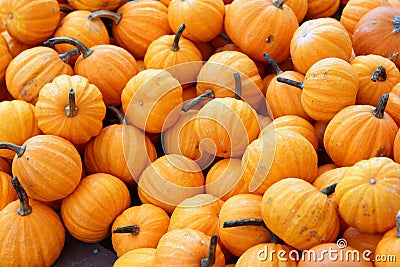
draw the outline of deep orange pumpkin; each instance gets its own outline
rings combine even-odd
[[[393,86],[391,91],[389,94],[389,98],[385,111],[389,114],[390,114],[393,119],[397,124],[399,127],[400,125],[400,83],[398,83],[394,86]]]
[[[9,52],[12,57],[13,58],[17,56],[20,53],[25,50],[34,47],[31,45],[22,43],[18,41],[14,38],[10,36],[10,34],[6,31],[1,32],[1,34],[4,38],[6,41],[8,45]]]
[[[1,192],[0,197],[0,210],[1,210],[10,203],[15,200],[17,200],[18,197],[11,183],[11,175],[3,171],[0,171],[0,188]]]
[[[376,267],[394,266],[395,263],[400,256],[399,246],[400,236],[400,210],[396,216],[396,226],[385,233],[384,235],[377,245],[376,250],[376,255],[380,255],[382,261],[376,261],[375,264]],[[384,258],[387,261],[383,261]]]
[[[0,78],[0,82],[4,82],[5,78],[6,70],[10,62],[11,62],[12,56],[9,52],[9,48],[6,39],[2,36],[0,36]]]
[[[125,3],[128,0],[95,0],[97,1],[89,0],[68,0],[68,2],[74,9],[81,10],[95,11],[101,9],[112,10],[116,9]]]
[[[154,263],[156,250],[155,248],[139,248],[127,252],[125,253],[114,262],[113,267],[139,266],[144,267],[154,267]]]
[[[318,0],[308,0],[308,6],[307,13],[305,17],[306,20],[310,20],[318,18],[330,17],[334,15],[337,11],[339,9],[340,1],[341,0],[331,0],[325,1],[322,3]]]

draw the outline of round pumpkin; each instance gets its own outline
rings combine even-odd
[[[68,2],[74,9],[81,10],[95,11],[101,9],[109,10],[113,10],[119,7],[127,1],[128,0],[68,0]]]
[[[131,250],[123,254],[122,256],[118,257],[116,261],[114,262],[113,267],[139,266],[144,267],[153,267],[154,265],[155,256],[156,250],[155,248],[139,248],[137,249]]]
[[[389,94],[389,99],[387,105],[385,109],[386,112],[391,115],[392,119],[395,121],[398,126],[400,126],[400,83],[398,83],[392,87],[392,89]]]
[[[5,78],[6,70],[8,66],[12,59],[12,55],[9,53],[9,49],[8,44],[6,40],[3,36],[0,36],[0,78],[0,82],[4,82],[5,80]]]
[[[301,23],[305,17],[306,14],[308,9],[308,0],[288,0],[286,3],[287,6],[290,7],[295,14],[299,23]]]
[[[10,36],[10,34],[6,31],[4,31],[0,33],[3,36],[7,43],[9,52],[12,57],[13,58],[17,56],[20,53],[25,50],[33,47],[32,45],[26,44],[18,41],[14,38]],[[1,39],[0,42],[1,44]]]
[[[361,253],[366,253],[366,251],[371,251],[371,254],[369,256],[373,259],[375,255],[375,252],[377,245],[382,238],[383,234],[369,234],[361,232],[361,231],[354,227],[348,227],[344,232],[343,234],[343,238],[347,241],[348,245],[356,249]]]
[[[0,171],[0,188],[1,192],[0,197],[0,210],[1,210],[10,203],[18,199],[18,197],[11,183],[11,181],[12,177],[7,173],[3,171]]]
[[[322,3],[318,0],[308,0],[308,7],[307,12],[305,18],[306,20],[310,20],[319,18],[330,17],[334,15],[337,11],[339,9],[340,1],[341,0],[331,0],[325,1]]]

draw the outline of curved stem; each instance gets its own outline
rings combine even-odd
[[[68,63],[68,60],[72,57],[78,55],[80,55],[80,53],[79,49],[73,49],[71,50],[70,50],[62,54],[59,54],[59,57],[63,62]]]
[[[74,11],[75,10],[71,8],[63,5],[60,5],[59,8],[60,12],[66,13],[68,14]]]
[[[117,26],[122,18],[122,14],[121,13],[117,13],[109,10],[98,10],[88,15],[88,19],[93,20],[99,18],[106,18],[111,19],[114,23]]]
[[[128,124],[127,121],[126,117],[124,115],[120,110],[113,106],[109,105],[106,106],[107,110],[111,111],[118,119],[120,123],[121,124],[126,125]]]
[[[378,104],[376,108],[376,109],[373,110],[372,113],[376,118],[382,119],[384,116],[386,106],[389,98],[389,94],[387,93],[382,95]]]
[[[176,34],[174,38],[173,44],[170,46],[171,50],[175,52],[179,50],[180,49],[179,44],[180,39],[186,27],[184,23],[182,23]]]
[[[125,226],[119,227],[113,230],[113,233],[130,233],[135,236],[139,234],[139,226],[137,225],[134,225],[130,226]]]
[[[287,0],[272,0],[272,4],[276,7],[282,9],[283,9],[283,6]]]
[[[392,22],[394,26],[393,33],[400,33],[400,16],[395,16],[395,17]]]
[[[327,196],[328,196],[334,193],[335,191],[335,189],[338,183],[335,183],[319,191],[323,194]]]
[[[11,143],[5,142],[0,142],[0,149],[7,149],[12,151],[15,152],[18,157],[20,157],[24,154],[26,147],[27,146],[19,146]]]
[[[267,60],[268,60],[269,63],[272,67],[276,73],[276,75],[278,75],[282,73],[283,72],[280,68],[276,61],[268,54],[264,52],[263,55],[263,57]]]
[[[379,81],[385,81],[387,79],[387,75],[386,70],[384,66],[378,66],[374,71],[370,79],[374,82]]]
[[[217,235],[213,235],[211,238],[209,248],[208,258],[202,258],[200,261],[200,266],[203,267],[210,267],[214,264],[215,260],[217,244],[218,239]]]
[[[78,108],[76,105],[75,96],[75,92],[73,88],[71,88],[68,95],[69,97],[69,102],[67,106],[65,108],[65,112],[67,117],[71,118],[77,116],[78,112]]]
[[[277,77],[277,81],[280,82],[296,87],[300,89],[303,89],[304,84],[303,82],[299,82],[295,81],[285,78],[281,77]]]
[[[67,43],[72,45],[79,49],[84,59],[85,58],[89,56],[93,53],[93,50],[84,45],[82,42],[76,39],[69,37],[53,37],[42,43],[44,46],[53,47],[57,44]]]
[[[195,106],[200,103],[206,99],[211,99],[215,98],[215,95],[213,90],[211,89],[206,89],[204,93],[194,98],[182,106],[182,111],[186,112],[193,108]]]
[[[32,208],[29,204],[29,199],[26,192],[20,183],[17,177],[16,178],[15,176],[11,178],[11,183],[13,187],[17,194],[20,201],[20,207],[17,209],[17,213],[22,216],[26,216],[30,214],[32,212]]]
[[[249,219],[236,220],[228,221],[224,222],[223,227],[224,228],[236,227],[241,226],[261,226],[265,228],[267,228],[263,220],[261,219],[253,219],[249,218]]]
[[[399,210],[396,216],[396,237],[399,238],[400,238],[400,210]]]
[[[240,74],[239,73],[235,73],[233,74],[235,81],[235,98],[239,100],[241,99],[242,90],[242,86]]]

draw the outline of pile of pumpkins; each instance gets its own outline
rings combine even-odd
[[[95,243],[110,238],[118,258],[113,266],[323,266],[397,266],[400,259],[400,2],[396,0],[135,0],[0,0],[0,266],[51,266],[58,258],[64,246],[66,231],[82,242]],[[325,250],[370,252],[367,258],[337,260],[323,256]],[[290,255],[314,250],[319,260]],[[336,240],[347,241],[346,246],[339,247]],[[132,195],[138,196],[141,203],[133,203]]]

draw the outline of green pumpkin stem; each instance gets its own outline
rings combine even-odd
[[[17,194],[20,201],[20,206],[17,210],[17,213],[22,216],[26,216],[32,213],[32,208],[29,204],[29,199],[26,192],[20,183],[17,177],[16,178],[15,176],[11,178],[11,183],[13,187]]]
[[[237,220],[227,221],[223,223],[223,228],[228,228],[242,226],[261,226],[265,228],[267,228],[263,220],[262,219],[258,219],[248,218],[250,219],[245,219]]]
[[[234,76],[235,84],[235,99],[240,100],[241,98],[242,91],[242,87],[241,78],[239,73],[234,73],[233,76]]]
[[[20,146],[7,142],[0,142],[0,149],[7,149],[12,151],[15,152],[18,157],[20,157],[24,154],[26,147],[27,146]]]
[[[304,83],[303,82],[299,82],[289,79],[281,77],[277,77],[277,81],[280,82],[296,87],[300,89],[303,89],[304,85]]]
[[[75,95],[75,91],[72,87],[69,91],[68,95],[69,99],[68,105],[65,108],[65,113],[67,117],[72,118],[76,116],[77,116],[78,112],[78,108],[76,105]]]
[[[209,253],[207,258],[202,258],[200,261],[200,266],[203,267],[211,267],[215,263],[216,251],[217,246],[218,242],[217,243],[218,239],[217,235],[213,235],[211,238],[209,248]]]
[[[130,226],[125,226],[119,227],[115,229],[114,229],[112,233],[130,233],[134,236],[138,235],[140,231],[139,226],[137,225],[134,225]]]
[[[60,54],[59,53],[59,57],[63,62],[68,63],[68,61],[71,57],[75,56],[80,55],[80,50],[78,49],[72,49],[64,53]]]
[[[61,44],[65,43],[70,44],[74,46],[79,49],[80,53],[82,54],[83,58],[85,58],[89,56],[93,53],[93,50],[84,45],[82,42],[76,39],[69,37],[54,37],[52,38],[51,38],[42,43],[42,45],[54,48],[55,45],[57,44]]]
[[[66,6],[61,6],[60,4],[59,8],[60,12],[66,13],[68,14],[74,11],[75,10]]]
[[[372,113],[376,118],[382,119],[384,116],[386,106],[389,99],[389,94],[387,93],[382,95],[378,104],[376,108],[376,109],[373,110]]]
[[[109,111],[116,116],[121,125],[126,125],[128,124],[127,121],[126,117],[124,115],[120,110],[115,107],[111,105],[107,105],[106,107],[108,111]]]
[[[283,9],[283,5],[288,1],[286,0],[272,0],[272,4],[276,7],[282,9]]]
[[[330,185],[325,188],[319,191],[323,194],[327,196],[328,196],[334,193],[335,191],[335,189],[338,183],[333,183],[335,184]]]
[[[278,75],[282,73],[283,72],[280,68],[276,61],[268,54],[264,52],[263,55],[263,56],[269,63],[272,67],[276,73],[276,75]]]
[[[396,237],[399,238],[400,238],[400,210],[399,210],[396,216]]]
[[[385,81],[387,79],[387,75],[386,70],[384,66],[378,66],[374,71],[370,79],[374,82],[379,81]]]
[[[97,10],[99,11],[92,12],[92,13],[88,15],[88,19],[93,20],[99,18],[104,18],[111,19],[114,23],[117,26],[122,18],[122,14],[121,13],[117,13],[109,10]]]
[[[392,22],[394,26],[393,33],[400,33],[400,16],[395,16],[395,17],[392,21]]]
[[[182,111],[186,112],[188,111],[200,103],[207,99],[211,99],[215,98],[215,95],[213,90],[211,89],[206,89],[204,93],[192,99],[182,106]]]
[[[175,35],[173,43],[170,47],[172,51],[177,52],[175,51],[179,51],[180,47],[179,46],[179,42],[184,30],[185,30],[186,27],[184,23],[182,23]]]

